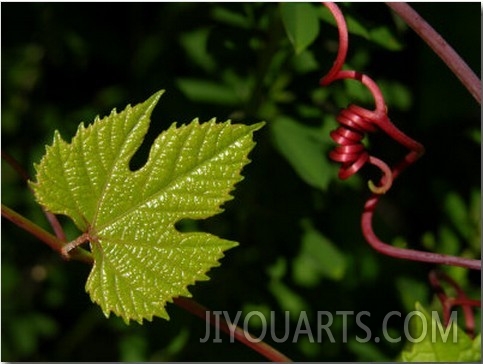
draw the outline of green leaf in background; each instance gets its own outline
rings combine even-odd
[[[383,27],[378,27],[370,30],[370,39],[376,43],[392,51],[398,51],[403,49],[403,45],[389,29],[389,28],[385,26]]]
[[[431,317],[418,301],[416,304],[416,310],[423,314],[427,326],[424,326],[422,318],[415,315],[410,321],[411,325],[410,333],[415,342],[409,344],[407,348],[401,353],[401,360],[407,362],[481,362],[481,336],[479,335],[473,340],[469,338],[467,334],[453,321],[450,328],[444,328],[441,323]],[[448,336],[445,339],[442,334],[447,332]],[[456,335],[452,334],[456,329]]]
[[[214,21],[224,23],[234,27],[244,28],[247,29],[252,25],[249,18],[245,14],[241,14],[238,12],[222,6],[214,8],[211,14]]]
[[[464,239],[470,240],[473,230],[472,222],[469,216],[469,209],[466,204],[462,197],[454,192],[447,193],[444,203],[445,209],[454,226],[461,234]]]
[[[153,315],[169,319],[165,306],[174,296],[190,296],[187,286],[208,278],[205,274],[210,268],[219,265],[218,260],[223,257],[223,251],[238,244],[209,234],[200,232],[180,233],[174,225],[182,219],[203,219],[221,212],[221,205],[233,197],[229,194],[242,178],[240,171],[249,161],[247,155],[255,144],[252,140],[253,132],[262,127],[263,123],[250,126],[232,124],[228,121],[220,124],[213,119],[201,125],[196,119],[190,124],[177,127],[175,122],[153,142],[147,163],[137,171],[130,171],[129,162],[141,144],[148,129],[151,114],[163,91],[155,94],[145,102],[118,113],[114,110],[108,117],[97,120],[86,128],[82,123],[71,142],[67,144],[56,131],[52,146],[47,146],[46,153],[36,168],[37,182],[31,184],[38,202],[52,212],[69,216],[80,230],[87,234],[94,259],[94,265],[87,280],[86,289],[94,302],[98,303],[107,317],[112,311],[127,323],[132,319],[142,323],[143,319],[152,320]]]
[[[287,35],[295,50],[295,54],[299,54],[304,50],[316,39],[319,33],[319,22],[316,11],[312,5],[308,3],[294,3],[289,2],[285,3],[281,3],[280,7],[282,19]]]
[[[199,102],[204,102],[219,105],[233,106],[239,104],[241,100],[240,99],[235,92],[234,89],[227,85],[211,81],[198,79],[180,78],[177,81],[177,85],[182,92],[186,95],[188,99]]]
[[[416,301],[420,302],[426,299],[429,295],[429,288],[426,282],[422,282],[418,280],[412,279],[408,277],[401,276],[401,277],[396,278],[395,282],[397,290],[400,296],[404,309],[408,311],[412,310]]]
[[[207,44],[210,32],[209,28],[201,28],[187,33],[182,35],[180,39],[180,43],[188,56],[193,63],[199,66],[204,70],[210,72],[216,70],[216,63],[213,57],[207,50]]]
[[[317,230],[307,221],[303,221],[302,224],[304,231],[302,238],[301,246],[299,254],[293,259],[293,277],[294,281],[303,286],[310,287],[315,286],[324,277],[335,280],[339,280],[343,278],[346,268],[346,262],[344,256],[334,244]]]
[[[364,25],[350,14],[344,14],[347,25],[348,32],[354,35],[358,35],[387,49],[393,51],[398,51],[404,47],[387,26],[383,26],[372,28],[372,29]],[[328,9],[324,6],[320,6],[318,13],[319,17],[324,21],[332,25],[336,25],[335,19]]]
[[[268,285],[268,289],[276,299],[280,307],[281,311],[286,312],[290,312],[291,319],[295,319],[300,316],[301,313],[309,309],[309,305],[305,299],[299,294],[293,290],[282,281],[278,280],[271,280]]]
[[[286,158],[297,173],[305,182],[314,187],[325,190],[333,176],[333,169],[325,153],[325,146],[322,140],[323,133],[319,129],[303,125],[287,117],[281,117],[270,123],[275,145],[280,153]]]
[[[279,257],[272,265],[267,268],[267,274],[270,278],[268,289],[276,300],[282,311],[289,311],[292,319],[299,317],[302,311],[307,311],[309,306],[302,296],[293,290],[283,281],[287,273],[287,262],[285,258]]]
[[[360,36],[366,39],[370,39],[369,29],[368,31],[359,21],[349,14],[343,14],[346,21],[347,27],[348,32],[352,34]],[[319,17],[324,21],[332,25],[336,26],[336,22],[333,16],[328,8],[324,6],[320,6],[318,12]]]

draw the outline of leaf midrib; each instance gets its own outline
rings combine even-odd
[[[243,134],[238,138],[229,142],[229,143],[222,146],[215,150],[212,155],[207,158],[186,171],[175,178],[169,181],[166,185],[161,188],[155,193],[149,196],[142,201],[132,207],[121,214],[115,217],[101,226],[95,228],[99,234],[102,230],[129,215],[134,211],[156,198],[163,193],[169,190],[170,186],[181,179],[186,177],[192,173],[195,170],[205,165],[221,154],[224,151],[234,144],[240,139],[244,138],[248,134]]]
[[[107,188],[112,180],[114,174],[113,172],[117,165],[122,155],[125,151],[128,140],[134,128],[143,121],[147,114],[146,115],[146,111],[140,118],[138,122],[133,124],[129,130],[123,134],[125,134],[123,145],[117,154],[113,161],[109,170],[108,176],[102,188],[99,199],[96,205],[96,209],[92,221],[92,226],[95,227],[99,212],[107,194],[106,193]],[[123,121],[127,120],[131,114],[134,108],[126,109],[126,115]],[[112,126],[110,132],[112,135]],[[118,116],[123,114],[117,114]]]

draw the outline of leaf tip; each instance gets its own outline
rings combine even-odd
[[[157,104],[157,103],[161,97],[165,92],[165,90],[163,89],[154,93],[147,101],[150,103]]]
[[[260,121],[260,122],[250,125],[250,126],[252,129],[252,131],[256,131],[262,128],[266,125],[266,122],[264,121]]]

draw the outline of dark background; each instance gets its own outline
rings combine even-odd
[[[226,310],[234,317],[237,311],[278,312],[277,326],[283,324],[283,311],[290,311],[294,319],[289,330],[293,336],[299,312],[306,311],[313,322],[317,311],[369,311],[372,316],[363,322],[380,337],[382,320],[389,311],[409,312],[417,299],[427,308],[438,309],[427,280],[430,265],[396,260],[373,252],[362,238],[359,225],[360,212],[368,192],[365,179],[378,177],[369,168],[347,182],[336,180],[337,165],[330,163],[321,167],[329,177],[326,186],[310,186],[284,155],[285,145],[277,143],[273,123],[285,117],[314,130],[332,130],[336,112],[350,102],[370,103],[370,97],[344,83],[336,83],[322,91],[317,81],[331,67],[336,47],[336,29],[321,20],[318,39],[300,56],[296,56],[283,28],[278,4],[270,3],[119,3],[2,3],[2,149],[17,159],[33,176],[33,164],[39,161],[56,128],[69,141],[80,122],[91,123],[94,118],[145,100],[158,89],[167,89],[153,115],[150,132],[139,154],[139,164],[155,136],[175,121],[186,123],[198,116],[202,122],[214,117],[248,123],[265,120],[268,125],[256,134],[257,146],[251,155],[252,163],[242,171],[246,178],[238,186],[224,213],[196,224],[196,228],[241,242],[240,246],[228,252],[221,266],[210,271],[211,280],[190,288],[196,300],[214,310]],[[398,126],[424,144],[428,153],[399,179],[389,194],[384,197],[376,215],[376,230],[387,242],[471,257],[480,256],[480,107],[449,70],[415,34],[394,17],[384,4],[346,4],[342,10],[370,31],[381,28],[393,36],[398,46],[391,48],[389,41],[351,35],[348,64],[384,84],[391,117]],[[206,323],[169,303],[170,322],[161,320],[126,326],[118,317],[105,318],[83,289],[90,268],[78,262],[66,263],[43,244],[3,218],[2,225],[2,361],[125,361],[262,360],[259,355],[223,336],[223,344],[201,343]],[[478,3],[412,4],[450,42],[479,76],[480,72],[480,11]],[[357,344],[355,335],[366,336],[350,322],[348,343],[341,343],[342,327],[339,319],[332,328],[336,343],[290,342],[273,345],[295,360],[352,361],[394,360],[403,348],[404,343]],[[45,219],[22,179],[2,160],[2,202],[48,230]],[[303,249],[309,231],[331,243],[344,263],[341,274],[334,273],[340,266],[310,261],[311,252]],[[370,151],[384,159],[397,159],[405,152],[383,137],[370,136]],[[480,276],[464,269],[446,269],[473,297],[480,296]],[[326,156],[333,144],[327,133],[320,136],[320,151]],[[70,239],[78,233],[66,218],[61,218]],[[402,321],[390,323],[395,336],[402,334]],[[249,328],[256,334],[259,329],[254,321]],[[328,254],[321,246],[314,256]]]

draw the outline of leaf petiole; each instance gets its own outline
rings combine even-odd
[[[2,150],[1,155],[2,159],[6,161],[12,168],[22,179],[28,186],[31,191],[32,191],[31,187],[29,183],[30,178],[26,170],[19,164],[20,163],[7,153]],[[66,241],[65,234],[62,227],[55,214],[48,211],[42,206],[41,207],[43,212],[52,227],[54,231],[56,236],[62,241]]]
[[[90,241],[92,239],[91,235],[87,232],[85,233],[84,233],[74,240],[62,246],[61,251],[62,256],[66,259],[70,259],[71,255],[70,256],[70,252],[78,247],[83,244]]]
[[[219,323],[219,328],[224,332],[228,334],[233,334],[236,340],[262,355],[267,359],[274,362],[291,362],[292,360],[268,344],[262,341],[253,341],[249,333],[236,325],[231,327],[230,328],[229,324],[222,318],[218,324],[212,315],[211,315],[209,310],[194,300],[183,297],[178,297],[173,299],[173,301],[176,305],[197,316],[203,320],[207,320],[212,325],[217,327]]]
[[[45,243],[55,251],[65,256],[62,251],[64,249],[65,243],[58,238],[23,216],[3,204],[1,206],[1,215],[6,218],[19,227],[36,237],[40,240]],[[77,249],[74,253],[69,256],[72,259],[78,260],[87,263],[92,264],[93,260],[92,255],[87,251],[83,249]]]

